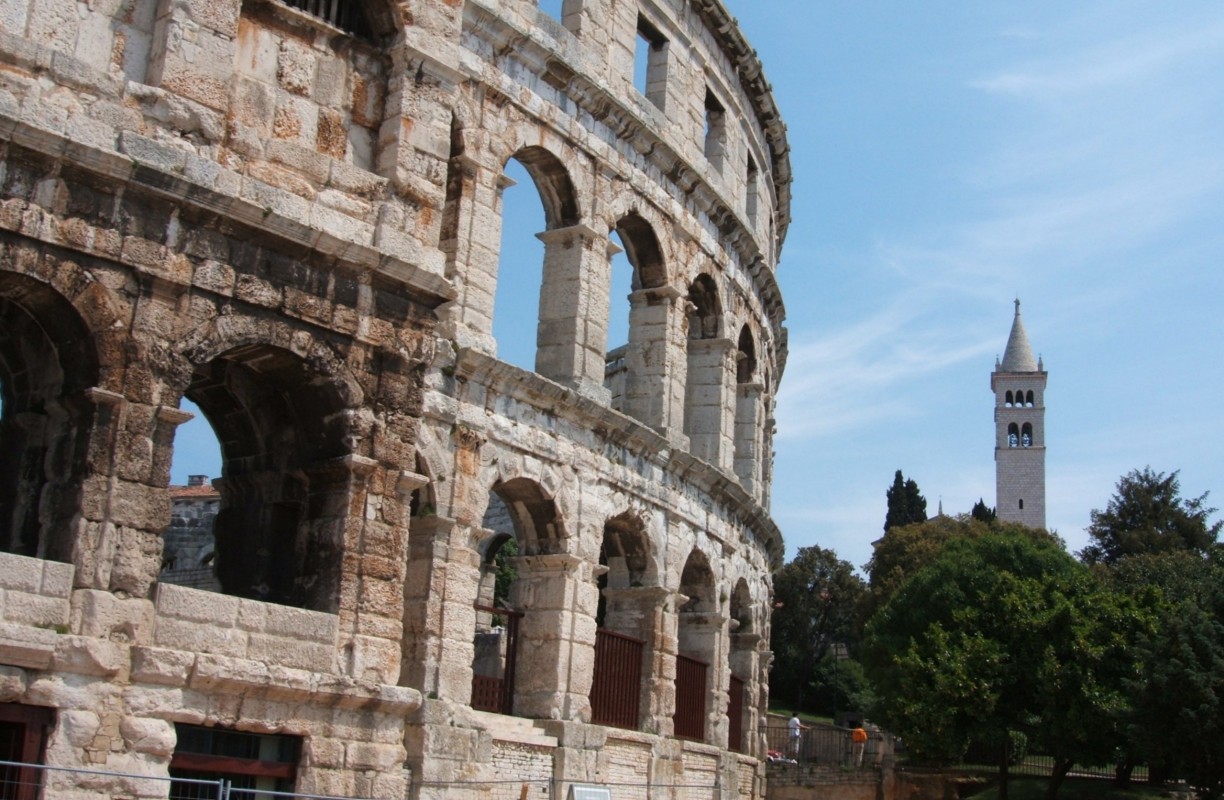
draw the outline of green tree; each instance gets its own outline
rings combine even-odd
[[[904,479],[901,470],[897,470],[892,486],[886,491],[887,509],[884,531],[886,532],[891,528],[925,521],[927,517],[926,508],[926,500],[920,492],[914,479]]]
[[[1048,534],[1014,530],[948,540],[930,563],[904,582],[869,622],[865,643],[865,664],[879,698],[875,715],[903,737],[914,756],[940,763],[959,759],[972,741],[1007,743],[1016,731],[1039,743],[1056,757],[1063,773],[1076,759],[1087,762],[1109,756],[1092,750],[1094,728],[1116,711],[1121,701],[1121,675],[1127,672],[1126,607]],[[1008,751],[999,745],[1000,797],[1006,797]]]
[[[1177,470],[1168,475],[1146,468],[1130,472],[1121,478],[1105,510],[1092,510],[1088,533],[1093,542],[1079,554],[1086,563],[1113,564],[1128,556],[1180,549],[1205,554],[1215,549],[1222,522],[1209,523],[1209,517],[1217,510],[1206,506],[1207,492],[1196,498],[1181,498]]]
[[[970,514],[972,518],[989,524],[997,520],[997,514],[995,508],[986,505],[983,499],[979,499],[972,508]]]
[[[774,696],[790,705],[814,711],[830,711],[834,705],[843,708],[851,701],[850,692],[836,686],[841,667],[832,661],[832,644],[856,645],[859,637],[859,608],[866,593],[866,586],[849,562],[839,559],[832,550],[813,546],[800,549],[795,558],[776,573],[774,580],[775,609],[771,620],[771,644],[775,654],[770,685]]]

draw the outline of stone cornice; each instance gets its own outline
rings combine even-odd
[[[535,373],[526,371],[470,348],[460,348],[455,357],[454,375],[457,380],[472,382],[500,395],[508,397],[570,422],[576,427],[591,431],[607,443],[623,448],[704,492],[732,518],[751,531],[766,554],[772,569],[781,568],[784,551],[781,533],[765,509],[739,484],[738,480],[688,452],[675,449],[668,439],[637,420],[602,405]]]
[[[133,191],[142,192],[257,230],[261,236],[275,238],[289,249],[305,249],[331,259],[340,267],[356,273],[369,272],[399,284],[414,297],[431,306],[455,298],[455,288],[442,277],[379,250],[371,245],[344,239],[281,214],[274,206],[261,205],[222,189],[223,182],[214,179],[209,186],[194,179],[191,174],[211,175],[219,169],[215,162],[129,131],[119,132],[116,151],[94,147],[0,113],[0,138],[53,160],[90,173]],[[252,180],[233,174],[234,186]],[[46,243],[62,244],[52,237]],[[274,194],[279,191],[265,187]]]

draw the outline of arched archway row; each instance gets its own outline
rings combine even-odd
[[[506,162],[520,160],[536,187],[544,212],[538,237],[544,244],[542,285],[526,297],[539,296],[538,314],[527,314],[514,334],[535,339],[535,372],[643,423],[740,480],[759,500],[765,497],[773,386],[782,367],[781,337],[752,275],[733,261],[718,234],[701,225],[700,216],[651,188],[636,166],[626,163],[624,176],[595,166],[595,158],[561,134],[525,117],[510,104],[480,106],[480,98],[468,99],[486,113],[499,115],[499,123],[477,137],[461,120],[476,113],[470,108],[455,112],[447,218],[452,221],[454,236],[443,240],[450,274],[461,295],[442,309],[443,333],[457,344],[492,354],[498,348],[493,336],[494,302],[500,281],[515,281],[515,253],[499,253]],[[611,257],[623,248],[632,267],[627,343],[609,342]],[[718,301],[709,323],[715,333],[702,332],[692,288],[703,280]],[[693,411],[696,396],[707,407]],[[750,355],[737,349],[747,341]]]
[[[507,702],[496,710],[536,719],[572,719],[675,736],[677,662],[687,658],[705,663],[709,678],[701,690],[703,709],[724,708],[723,718],[688,738],[722,743],[734,727],[725,719],[732,689],[731,671],[751,676],[763,639],[738,633],[731,613],[757,620],[754,631],[764,625],[769,555],[754,550],[744,533],[708,519],[703,523],[676,515],[671,497],[645,481],[588,456],[578,460],[524,446],[512,432],[456,422],[449,428],[427,422],[419,438],[424,472],[430,475],[436,504],[425,518],[413,518],[410,538],[422,548],[409,564],[419,577],[405,591],[405,626],[411,631],[439,631],[438,638],[423,644],[406,634],[404,664],[414,671],[403,679],[439,697],[466,703]],[[616,709],[632,718],[607,719],[607,673],[600,668],[612,641],[641,677],[627,696],[623,687]],[[514,677],[507,679],[505,632],[514,614],[517,639]],[[489,681],[514,680],[510,699],[489,701]],[[693,587],[686,586],[685,563],[695,557],[705,565]],[[749,703],[764,702],[759,677],[752,675]],[[751,736],[735,747],[752,748]],[[513,547],[512,556],[503,559],[507,543]],[[502,585],[508,571],[513,582]]]

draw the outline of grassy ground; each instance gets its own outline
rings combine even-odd
[[[1059,800],[1153,800],[1170,797],[1169,789],[1143,784],[1134,784],[1124,789],[1114,785],[1112,781],[1100,779],[1068,778],[1062,783],[1058,795]],[[1047,782],[1045,778],[1012,778],[1008,783],[1008,800],[1044,800]],[[998,787],[991,783],[981,791],[971,795],[974,800],[998,800]]]

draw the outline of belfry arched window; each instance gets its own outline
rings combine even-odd
[[[1005,405],[1010,408],[1013,404],[1013,391],[1007,391],[1005,395]]]
[[[1031,408],[1034,404],[1034,395],[1033,391],[1029,390],[1025,396],[1025,405]]]
[[[1021,442],[1021,446],[1026,447],[1032,446],[1033,442],[1033,436],[1032,425],[1029,423],[1025,423],[1022,427],[1020,436]]]
[[[1019,446],[1019,427],[1015,422],[1008,425],[1008,434],[1007,438],[1008,442],[1008,447],[1015,447]]]

